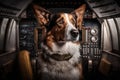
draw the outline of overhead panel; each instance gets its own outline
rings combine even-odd
[[[0,0],[0,17],[4,17],[13,18],[18,18],[19,16],[22,12],[28,5],[29,4],[33,1],[31,0]]]
[[[99,18],[107,18],[115,16],[113,17],[118,16],[120,15],[120,8],[116,1],[112,0],[86,0],[86,1],[92,10],[96,13]]]

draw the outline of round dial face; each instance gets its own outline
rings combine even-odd
[[[98,41],[98,37],[94,36],[92,37],[91,38],[92,43],[93,42],[97,42]]]
[[[93,35],[97,35],[98,31],[97,29],[91,29],[91,34]]]

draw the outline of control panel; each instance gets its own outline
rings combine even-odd
[[[101,58],[101,45],[100,47],[101,43],[101,26],[99,22],[98,23],[97,19],[92,19],[88,20],[90,19],[85,19],[83,24],[84,28],[82,31],[82,54],[81,52],[83,62],[88,69],[88,70],[93,71],[93,69],[97,68],[98,65]]]
[[[26,50],[30,51],[30,53],[34,55],[35,51],[35,48],[34,44],[35,46],[34,39],[34,28],[36,27],[37,23],[34,19],[23,19],[20,21],[19,28],[19,42],[20,50]]]

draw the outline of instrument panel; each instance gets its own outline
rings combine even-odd
[[[19,24],[19,44],[20,50],[26,50],[30,51],[31,55],[34,55],[35,51],[35,47],[34,44],[35,46],[34,39],[34,30],[37,25],[37,23],[35,19],[22,19]]]
[[[100,62],[101,56],[102,55],[101,52],[101,25],[97,19],[98,18],[91,19],[93,18],[85,18],[83,21],[83,28],[81,32],[80,33],[81,37],[80,35],[80,41],[82,42],[81,45],[82,46],[81,53],[81,57],[83,65],[83,67],[85,71],[85,72],[94,71],[98,68]],[[19,44],[20,50],[27,50],[31,53],[30,55],[34,57],[36,57],[37,53],[37,49],[40,49],[41,45],[42,37],[43,33],[42,35],[42,31],[43,30],[39,29],[36,19],[35,21],[35,18],[28,18],[26,19],[21,19],[19,26]],[[35,32],[37,33],[39,37],[37,38],[35,38]],[[37,46],[36,44],[37,42]]]
[[[82,53],[81,53],[83,60],[88,60],[88,64],[89,64],[89,60],[91,60],[93,65],[93,63],[96,63],[96,66],[99,62],[100,57],[101,59],[101,26],[99,22],[95,19],[90,19],[92,20],[86,19],[88,20],[84,20],[83,24],[84,28],[82,31],[82,44],[81,42],[82,48]],[[36,49],[34,38],[35,37],[34,34],[34,30],[36,29],[37,25],[37,23],[35,19],[23,19],[20,21],[19,32],[19,42],[20,50],[24,50],[25,49],[31,52],[31,55],[35,55]],[[38,30],[39,38],[38,45],[39,43],[38,47],[40,48],[40,42],[41,44],[40,40],[41,41],[40,39],[42,39],[42,31]]]
[[[83,66],[89,70],[87,71],[95,71],[92,69],[98,68],[98,65],[100,61],[101,57],[101,25],[98,21],[97,19],[89,19],[91,20],[87,19],[85,19],[83,24],[84,28],[82,31],[82,51],[81,56],[82,54],[82,60],[84,64]]]

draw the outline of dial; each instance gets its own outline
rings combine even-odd
[[[98,31],[98,30],[94,28],[95,29],[91,29],[91,34],[93,35],[97,35]]]
[[[98,41],[98,37],[94,36],[92,37],[91,38],[92,43],[93,42],[97,42]]]
[[[21,31],[22,34],[27,34],[27,30],[23,29]]]
[[[27,42],[25,41],[23,41],[21,42],[22,46],[26,46],[27,44]]]

